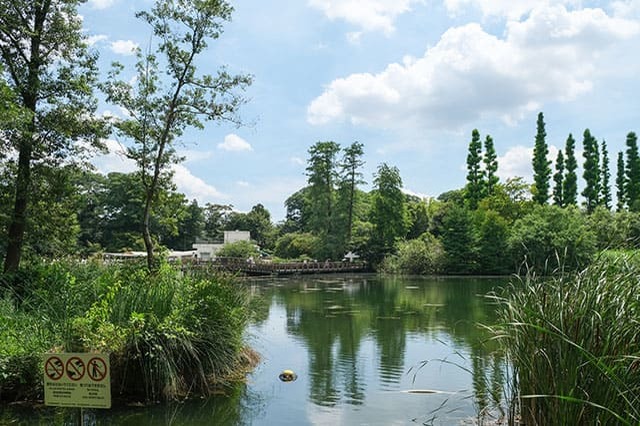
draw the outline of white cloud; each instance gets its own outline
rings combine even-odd
[[[94,9],[103,10],[101,9],[106,9],[114,5],[116,0],[89,0],[89,5]]]
[[[252,151],[253,149],[249,143],[245,140],[237,135],[233,134],[230,134],[225,137],[224,142],[218,144],[218,148],[227,151]]]
[[[292,164],[301,166],[306,164],[304,159],[303,159],[299,157],[292,157],[291,156],[290,161]]]
[[[533,168],[532,164],[533,154],[533,147],[527,147],[519,145],[509,148],[505,155],[497,157],[498,165],[497,176],[503,181],[513,177],[522,177],[526,182],[533,182]],[[552,170],[552,176],[555,171],[555,159],[557,158],[558,148],[553,145],[548,146],[549,152],[546,158],[553,162],[550,166]]]
[[[237,185],[241,187],[245,187],[245,188],[250,186],[250,183],[245,181],[237,181],[236,184]]]
[[[444,0],[444,6],[451,15],[459,15],[471,8],[479,9],[484,17],[504,17],[510,20],[518,20],[535,9],[543,9],[554,5],[577,6],[581,5],[581,0]]]
[[[130,173],[136,170],[136,166],[135,162],[127,157],[125,147],[115,140],[111,139],[104,140],[108,153],[103,155],[97,155],[92,161],[100,173],[107,174],[111,172]]]
[[[138,44],[131,40],[118,40],[111,43],[111,49],[114,53],[124,55],[133,55],[138,47]]]
[[[640,19],[640,0],[623,0],[612,2],[612,8],[614,12],[614,16],[625,18],[631,18]]]
[[[508,22],[504,38],[499,38],[484,31],[479,24],[471,24],[447,30],[436,45],[428,49],[422,58],[405,57],[402,63],[393,63],[378,74],[364,73],[354,74],[332,81],[321,95],[310,103],[307,110],[307,121],[316,125],[337,121],[343,121],[383,128],[415,126],[417,122],[435,128],[454,130],[471,121],[486,116],[499,116],[507,123],[515,123],[529,112],[538,110],[545,102],[571,100],[591,90],[599,71],[604,71],[607,64],[598,62],[598,58],[619,42],[637,35],[640,28],[637,22],[609,17],[600,9],[587,9],[571,12],[562,5],[536,10],[523,22]]]
[[[103,34],[99,34],[101,35],[94,35],[87,37],[87,43],[89,46],[93,46],[97,43],[108,39],[108,36]]]
[[[211,151],[201,151],[193,150],[183,149],[178,152],[178,156],[183,157],[185,163],[192,163],[211,159],[215,154]]]
[[[422,0],[309,0],[308,4],[313,7],[322,11],[330,20],[342,19],[353,25],[357,26],[364,31],[382,31],[388,36],[395,30],[394,21],[398,16],[411,10],[412,3],[422,3]]]
[[[173,181],[176,185],[178,191],[185,194],[188,199],[196,199],[199,204],[203,205],[208,202],[214,202],[223,199],[228,199],[228,196],[219,191],[213,186],[208,184],[200,178],[194,176],[188,168],[181,164],[173,165],[172,170],[174,174]]]

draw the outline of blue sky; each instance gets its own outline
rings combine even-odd
[[[175,180],[179,190],[202,205],[207,202],[231,204],[241,212],[260,202],[267,207],[276,221],[284,218],[284,199],[306,184],[305,169],[308,148],[317,141],[332,140],[346,146],[357,140],[365,145],[365,179],[369,182],[381,162],[399,167],[406,192],[432,197],[465,184],[465,159],[472,129],[492,135],[499,157],[499,174],[502,179],[519,175],[531,182],[531,157],[538,111],[544,112],[552,159],[572,132],[580,150],[584,128],[608,144],[614,174],[617,151],[623,150],[627,132],[640,130],[640,0],[600,1],[557,0],[232,0],[235,11],[220,40],[214,41],[199,62],[203,72],[212,73],[223,63],[233,72],[253,74],[254,82],[246,94],[250,100],[240,111],[247,126],[237,128],[226,123],[209,123],[203,131],[189,131],[178,148],[187,160],[175,168]],[[150,0],[90,0],[80,9],[87,34],[99,55],[104,74],[114,60],[130,66],[134,61],[131,49],[137,46],[146,49],[151,41],[151,30],[133,14],[152,6]],[[121,142],[114,138],[108,141],[113,153],[95,160],[99,171],[131,171],[133,166],[117,154]],[[118,108],[103,103],[101,113],[120,115]]]

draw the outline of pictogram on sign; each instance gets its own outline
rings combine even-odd
[[[64,365],[61,359],[55,356],[47,359],[45,366],[45,373],[47,377],[54,381],[58,380],[63,376],[64,372]]]
[[[68,378],[73,381],[77,381],[83,378],[85,374],[85,365],[83,360],[78,357],[74,356],[74,357],[69,358],[66,364],[66,371]]]
[[[108,368],[103,358],[97,357],[93,357],[89,362],[87,366],[87,373],[88,377],[94,381],[99,382],[103,380],[107,376]]]

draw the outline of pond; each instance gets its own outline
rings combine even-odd
[[[493,408],[493,402],[502,396],[505,365],[489,335],[479,324],[495,324],[495,306],[484,296],[496,287],[507,283],[502,278],[417,278],[381,277],[374,275],[328,275],[254,280],[249,282],[250,289],[262,302],[256,319],[248,331],[248,342],[262,355],[261,363],[244,384],[224,395],[178,404],[136,408],[119,408],[106,411],[86,410],[83,424],[158,425],[384,425],[426,424],[430,425],[473,424],[479,412]],[[0,416],[0,423],[6,420],[12,424],[73,424],[76,419],[72,410],[13,408]],[[293,370],[298,377],[294,382],[283,382],[277,377],[285,369]]]

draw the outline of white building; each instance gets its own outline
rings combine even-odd
[[[194,243],[192,247],[195,249],[198,259],[203,260],[209,260],[213,259],[218,251],[226,244],[233,243],[239,241],[250,241],[250,231],[224,231],[224,239],[223,243]]]

